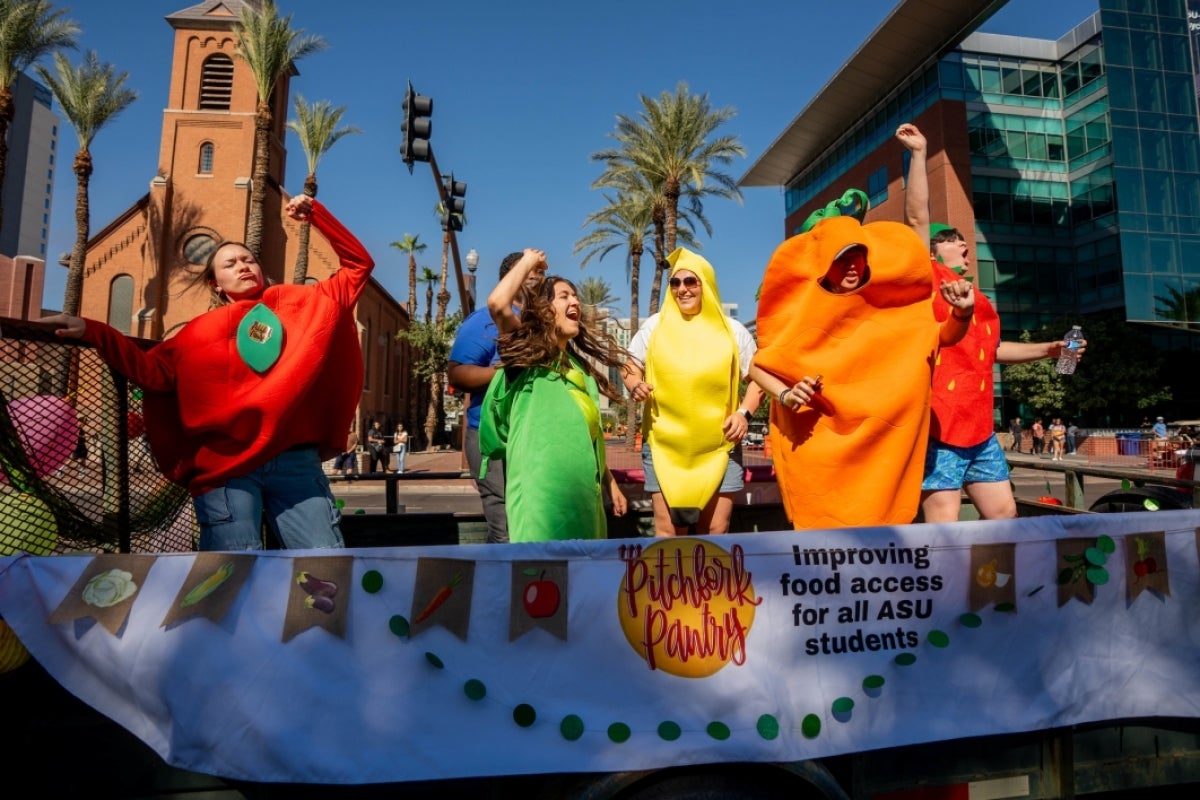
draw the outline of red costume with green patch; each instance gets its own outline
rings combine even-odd
[[[940,347],[935,363],[931,397],[931,417],[930,438],[958,447],[971,447],[986,441],[994,433],[993,408],[994,367],[1000,336],[1000,322],[997,312],[983,293],[976,288],[974,314],[964,338],[957,345]],[[951,307],[937,290],[942,281],[955,281],[962,278],[957,273],[935,260],[932,264],[934,275],[933,313],[940,324],[951,312]]]
[[[341,266],[328,280],[306,285],[281,284],[267,287],[258,297],[235,302],[209,311],[188,323],[173,337],[146,351],[108,325],[87,319],[84,338],[95,345],[110,365],[144,390],[145,424],[154,457],[168,478],[186,487],[194,498],[225,483],[229,478],[249,473],[295,445],[315,444],[323,460],[343,452],[363,386],[363,359],[353,310],[369,279],[374,262],[359,241],[321,205],[314,201],[310,222],[331,243]],[[283,346],[278,360],[260,375],[238,355],[238,324],[259,302],[271,309],[282,325]]]

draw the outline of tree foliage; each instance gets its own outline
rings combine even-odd
[[[1171,387],[1163,381],[1163,358],[1152,345],[1149,334],[1141,327],[1127,323],[1120,311],[1107,311],[1087,317],[1082,324],[1087,344],[1086,354],[1073,375],[1067,376],[1057,374],[1053,358],[1003,367],[1003,380],[1012,398],[1027,405],[1034,413],[1046,416],[1061,415],[1098,421],[1106,417],[1113,421],[1140,418],[1144,412],[1172,399]],[[1022,334],[1021,341],[1055,341],[1077,320],[1064,318],[1041,330]]]

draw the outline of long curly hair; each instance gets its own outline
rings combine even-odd
[[[577,292],[575,285],[563,276],[545,275],[539,283],[527,287],[524,294],[525,302],[520,315],[521,326],[497,338],[498,353],[507,371],[537,366],[556,368],[561,364],[562,354],[557,340],[556,313],[553,303],[557,283],[565,283]],[[621,368],[627,354],[614,338],[593,321],[581,317],[579,334],[568,342],[566,350],[580,363],[595,380],[600,392],[612,399],[620,399],[620,393],[596,364],[609,368]]]

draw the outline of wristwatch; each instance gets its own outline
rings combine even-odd
[[[748,423],[752,418],[752,412],[744,408],[739,408],[738,413],[742,414]]]

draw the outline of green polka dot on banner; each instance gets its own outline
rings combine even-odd
[[[994,611],[1001,613],[1015,612],[1016,608],[1015,604],[1010,602],[1002,602],[1004,603],[999,603],[994,606]]]
[[[660,723],[657,730],[659,737],[665,741],[675,741],[679,739],[682,733],[681,727],[676,723],[672,721],[665,721]]]
[[[761,738],[768,741],[776,739],[779,735],[780,731],[780,726],[778,721],[773,715],[767,714],[763,714],[757,719],[756,728]]]
[[[629,740],[632,733],[631,729],[627,724],[618,722],[612,724],[608,727],[607,734],[610,741],[618,744],[623,743]]]
[[[801,732],[804,737],[810,739],[814,739],[820,734],[821,728],[821,721],[815,714],[809,714],[803,718],[801,726]]]
[[[409,635],[410,627],[408,620],[404,617],[400,615],[393,615],[389,620],[389,628],[392,633],[398,637],[405,638]]]
[[[971,613],[965,613],[960,616],[960,624],[968,628],[979,628],[982,624],[982,619],[977,614]]]
[[[1096,547],[1103,552],[1109,554],[1113,554],[1116,549],[1115,541],[1109,535],[1102,535],[1096,539]]]
[[[832,705],[832,710],[838,714],[845,714],[850,712],[854,706],[854,701],[848,697],[840,697],[835,700]]]
[[[730,728],[725,724],[718,721],[713,721],[707,726],[706,731],[710,737],[716,740],[721,741],[727,740],[731,734]]]
[[[938,630],[931,630],[927,636],[927,640],[933,647],[943,648],[949,646],[949,637],[945,632]]]
[[[895,663],[900,666],[909,666],[916,662],[916,656],[910,653],[899,653],[894,659]]]
[[[436,655],[431,652],[426,652],[424,655],[427,662],[437,669],[441,670],[445,668],[444,662]]]
[[[560,724],[560,731],[564,739],[571,741],[576,741],[581,738],[585,729],[583,720],[577,715],[571,714],[563,718]]]
[[[362,576],[361,583],[363,589],[367,592],[373,594],[381,590],[383,583],[383,576],[376,570],[369,570]]]
[[[477,679],[470,679],[464,685],[464,692],[468,698],[476,701],[481,700],[486,696],[486,688],[484,684]]]
[[[885,679],[879,675],[870,675],[865,678],[862,683],[864,689],[869,690],[876,690],[882,688],[885,683]]]
[[[1087,580],[1094,585],[1105,585],[1109,580],[1109,574],[1106,569],[1099,567],[1094,567],[1086,570]]]
[[[536,720],[536,711],[530,704],[522,703],[515,707],[513,711],[513,718],[515,723],[519,726],[525,728],[532,726]]]
[[[1108,557],[1104,551],[1097,547],[1090,547],[1085,549],[1084,556],[1088,563],[1097,567],[1101,567],[1105,565]]]

